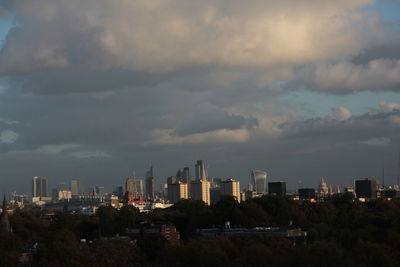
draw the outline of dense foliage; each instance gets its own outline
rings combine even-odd
[[[23,251],[33,244],[38,243],[37,249],[27,266],[224,266],[400,266],[400,200],[379,200],[363,203],[354,200],[351,195],[342,195],[317,203],[298,203],[288,198],[266,196],[240,203],[229,197],[210,207],[200,201],[183,200],[169,209],[157,210],[150,214],[140,214],[136,208],[126,206],[120,210],[109,207],[100,208],[97,216],[90,217],[77,214],[59,213],[50,218],[43,217],[44,211],[18,210],[10,217],[13,234],[3,234],[0,238],[0,266],[18,266],[18,259]],[[230,221],[232,226],[250,227],[261,226],[284,226],[292,223],[308,232],[307,244],[297,244],[295,247],[289,239],[276,237],[228,238],[223,236],[216,238],[202,238],[197,235],[197,229],[222,226],[225,221]],[[119,233],[123,233],[125,228],[133,227],[142,221],[174,224],[181,233],[182,243],[178,246],[172,246],[162,238],[148,238],[135,242],[125,239],[113,238]],[[78,241],[83,238],[94,242],[82,244]]]

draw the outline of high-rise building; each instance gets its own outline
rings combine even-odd
[[[183,171],[182,172],[182,182],[188,183],[188,185],[191,181],[192,177],[192,175],[190,171],[189,167],[184,167]]]
[[[144,189],[143,180],[139,179],[131,178],[127,178],[125,184],[125,191],[127,195],[132,195],[135,197],[143,196],[144,192]]]
[[[299,199],[306,200],[315,199],[316,197],[316,193],[314,188],[300,188],[299,190],[298,188],[298,193]]]
[[[192,199],[197,200],[201,200],[207,204],[209,205],[211,204],[210,197],[210,182],[206,180],[199,180],[191,182],[190,189],[190,195]]]
[[[148,171],[146,171],[145,190],[145,199],[149,201],[153,201],[154,197],[154,174],[153,167],[151,164],[150,167]]]
[[[204,164],[202,160],[197,160],[197,162],[195,166],[195,170],[196,180],[207,180],[207,170],[205,168]]]
[[[70,190],[72,194],[72,196],[76,196],[79,195],[79,184],[78,180],[71,180],[70,183]]]
[[[170,184],[175,184],[179,182],[180,181],[176,178],[178,177],[172,176],[171,176],[167,178],[167,182],[168,186]]]
[[[176,176],[177,180],[182,182],[182,172],[183,174],[182,170],[179,169],[176,174]]]
[[[356,197],[359,198],[365,198],[376,199],[377,197],[377,182],[375,179],[371,179],[367,178],[363,180],[356,180],[355,183],[355,189]]]
[[[232,196],[239,202],[241,201],[240,192],[240,182],[235,180],[231,178],[221,182],[221,196],[227,195]]]
[[[217,187],[221,187],[222,179],[220,178],[212,178],[212,180],[211,187],[213,188]]]
[[[47,197],[48,195],[48,188],[47,179],[36,176],[32,178],[32,197],[35,198],[40,197],[38,198]]]
[[[170,202],[171,203],[176,203],[182,199],[187,199],[188,197],[188,188],[187,183],[177,182],[176,183],[168,184],[168,191],[167,196],[168,194],[168,199]]]
[[[274,195],[281,196],[285,196],[286,194],[286,182],[278,181],[280,182],[269,182],[268,185],[268,193]]]
[[[264,171],[257,170],[253,170],[251,173],[251,181],[253,185],[253,188],[256,193],[266,193],[267,177],[267,173]]]

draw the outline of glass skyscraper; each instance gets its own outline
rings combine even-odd
[[[253,186],[253,190],[257,193],[266,193],[267,179],[267,173],[264,171],[257,170],[253,170],[251,173],[251,182]]]

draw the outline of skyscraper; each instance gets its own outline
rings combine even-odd
[[[36,176],[32,178],[32,197],[36,198],[37,197],[41,198],[42,197],[47,197],[48,195],[48,190],[47,179]]]
[[[79,184],[77,180],[71,180],[70,183],[70,188],[72,195],[73,196],[75,196],[79,195]]]
[[[197,160],[197,162],[195,166],[195,170],[196,180],[207,180],[207,172],[205,168],[202,160]]]
[[[182,181],[188,183],[190,183],[192,178],[192,177],[189,167],[184,167],[183,171],[182,172]]]
[[[254,191],[257,193],[266,193],[267,177],[267,173],[264,171],[257,170],[253,170],[251,173],[251,181],[253,185]]]
[[[145,190],[145,196],[146,200],[151,201],[154,199],[154,177],[153,166],[151,165],[149,170],[147,171],[146,172]]]
[[[190,189],[190,195],[192,199],[197,200],[201,200],[207,204],[208,205],[212,204],[211,203],[210,198],[210,182],[206,180],[198,180],[191,182]]]
[[[226,180],[221,182],[221,196],[227,195],[232,196],[239,202],[241,201],[240,194],[240,182],[233,180],[235,179],[230,178]]]

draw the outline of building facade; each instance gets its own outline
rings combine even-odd
[[[231,178],[221,182],[221,196],[227,195],[232,196],[239,202],[241,201],[240,190],[240,182],[235,180]]]
[[[210,194],[210,182],[208,181],[203,180],[199,180],[197,181],[193,181],[190,185],[190,197],[195,200],[201,200],[207,204],[208,205],[212,204],[211,203]]]
[[[176,183],[168,184],[168,194],[167,192],[168,199],[170,203],[176,203],[180,201],[182,199],[188,199],[188,184],[186,183],[178,182]]]

